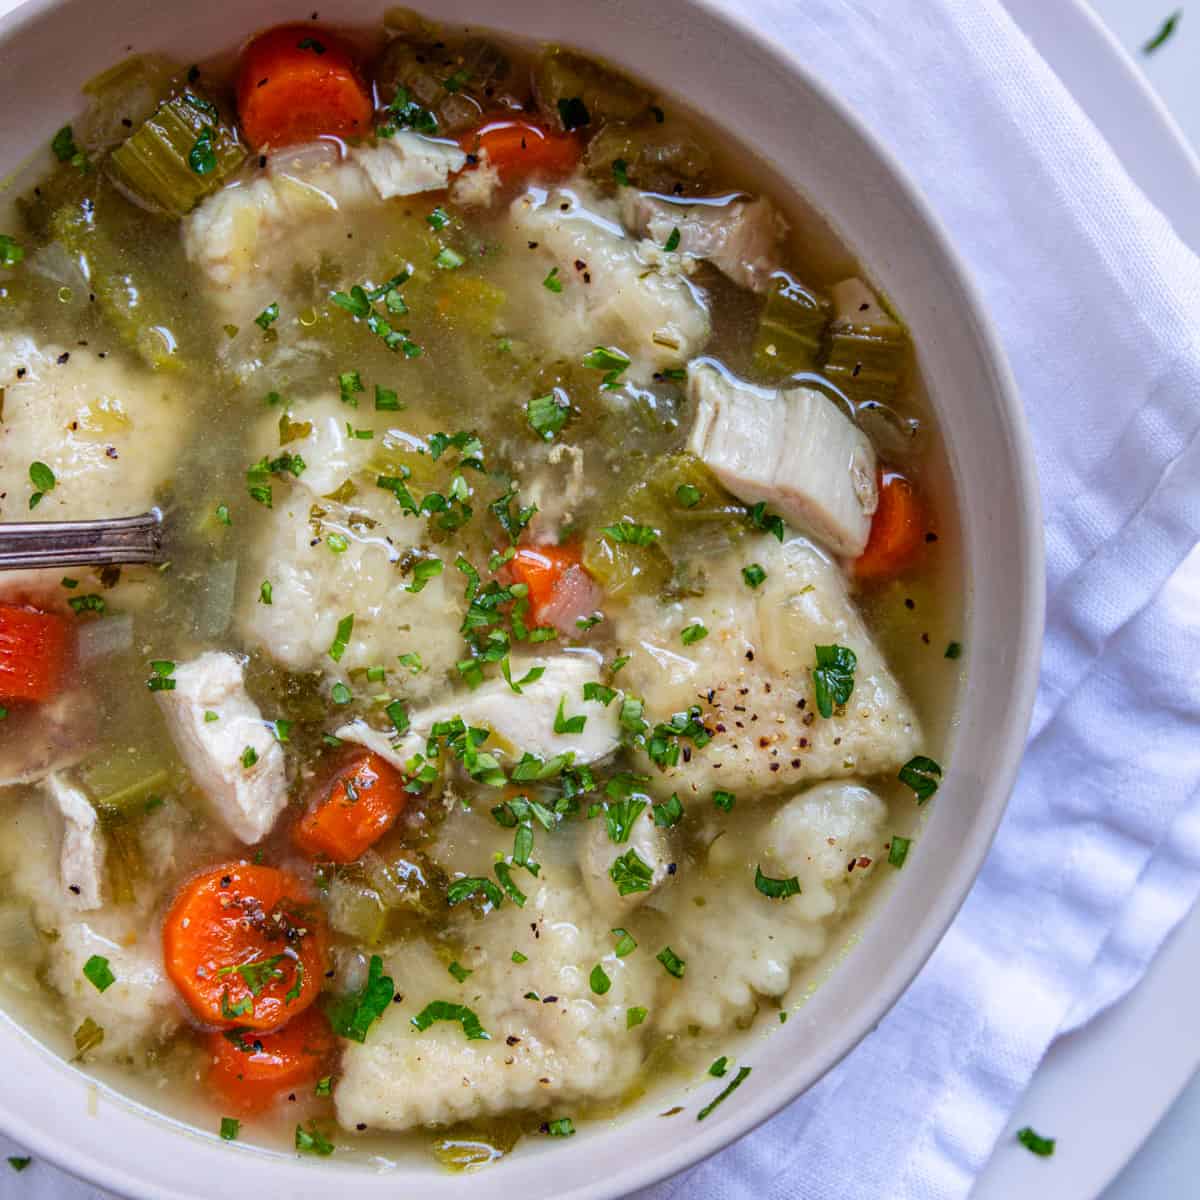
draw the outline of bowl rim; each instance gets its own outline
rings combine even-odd
[[[1014,644],[1012,701],[995,738],[1002,747],[974,822],[978,833],[945,877],[938,895],[906,949],[909,965],[881,989],[857,1021],[846,1023],[831,1042],[813,1054],[812,1080],[800,1090],[783,1075],[758,1089],[727,1118],[643,1162],[624,1166],[603,1179],[556,1193],[559,1200],[605,1200],[651,1186],[705,1161],[777,1114],[830,1072],[891,1010],[929,960],[967,898],[989,852],[1008,803],[1023,754],[1037,690],[1045,611],[1045,556],[1040,493],[1030,432],[1003,344],[970,271],[941,220],[908,170],[847,102],[809,70],[797,48],[771,37],[747,12],[714,0],[681,0],[746,42],[757,52],[798,78],[878,159],[936,247],[964,302],[991,375],[987,386],[1011,441],[1011,466],[1019,484],[1014,500],[1020,547],[1026,567],[1019,613],[1020,640]],[[4,1131],[39,1156],[82,1180],[126,1196],[157,1200],[190,1200],[198,1193],[150,1188],[123,1164],[74,1147],[56,1130],[36,1121],[17,1103],[4,1102]],[[0,49],[61,4],[66,0],[25,0],[0,19]],[[197,1132],[192,1124],[146,1109],[183,1137]],[[38,1049],[45,1050],[34,1036],[7,1016],[4,1023]],[[131,1101],[95,1078],[89,1084],[129,1105]]]

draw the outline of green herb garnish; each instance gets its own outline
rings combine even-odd
[[[786,878],[772,878],[765,875],[760,866],[756,868],[755,886],[758,891],[769,898],[783,900],[802,893],[798,878],[794,876]]]

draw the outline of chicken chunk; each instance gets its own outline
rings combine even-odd
[[[648,237],[660,245],[666,245],[677,229],[679,237],[675,250],[680,254],[708,260],[737,285],[758,292],[764,292],[778,263],[780,244],[787,228],[786,223],[766,198],[732,198],[719,202],[690,203],[666,198],[627,188],[621,192],[621,216],[625,225],[639,236]]]
[[[548,193],[536,189],[517,198],[510,207],[510,270],[514,271],[513,290],[522,289],[530,296],[525,334],[565,357],[578,359],[598,345],[618,347],[631,361],[621,379],[646,384],[654,372],[684,363],[702,349],[712,331],[709,315],[696,290],[680,274],[661,271],[639,253],[638,242],[624,233],[611,202],[602,200],[583,182]],[[528,286],[531,272],[539,281],[553,271],[561,290]]]
[[[706,362],[688,367],[689,395],[697,409],[689,441],[689,449],[706,463],[725,487],[747,504],[766,503],[798,531],[812,536],[841,556],[856,557],[865,550],[878,500],[875,452],[868,438],[833,400],[812,388],[796,387],[774,392],[742,383]]]
[[[176,688],[156,693],[173,741],[216,818],[244,843],[253,845],[268,834],[288,801],[283,752],[261,713],[244,688],[244,665],[229,653],[209,652],[176,667],[173,677]]]
[[[748,799],[823,779],[896,772],[921,746],[921,728],[916,713],[855,609],[838,566],[806,539],[796,537],[782,544],[768,534],[743,543],[740,555],[713,563],[705,595],[665,605],[647,596],[611,610],[617,639],[631,656],[620,678],[630,692],[643,698],[647,717],[659,721],[695,705],[713,738],[685,761],[652,777],[665,795],[676,789],[684,801],[722,788]],[[843,645],[857,656],[849,702],[824,718],[817,713],[813,678],[814,646]],[[681,630],[699,620],[712,632],[695,650],[682,644]],[[756,589],[747,588],[740,569],[752,561],[764,568],[766,578]]]
[[[45,791],[62,828],[61,845],[59,857],[59,876],[66,904],[82,911],[100,908],[103,903],[103,888],[106,845],[95,810],[85,794],[58,773],[51,773],[45,781]]]
[[[433,725],[459,717],[470,727],[490,729],[494,738],[487,743],[488,751],[500,751],[515,759],[527,752],[545,759],[564,753],[572,753],[574,762],[584,764],[596,762],[614,753],[619,742],[618,704],[601,707],[583,702],[583,684],[600,681],[599,661],[586,653],[568,653],[541,660],[524,660],[511,664],[512,678],[519,679],[537,666],[545,671],[537,680],[523,685],[521,695],[516,695],[504,679],[493,679],[449,702],[412,713],[408,733],[396,740],[357,720],[337,730],[337,737],[368,746],[402,768],[415,753],[422,751]],[[557,733],[555,728],[560,710],[566,719],[581,715],[585,717],[584,729],[575,733]]]
[[[363,169],[379,197],[386,200],[445,188],[452,174],[462,169],[466,162],[466,154],[454,143],[432,140],[410,132],[400,132],[387,139],[379,139],[374,144],[351,148],[349,157]]]

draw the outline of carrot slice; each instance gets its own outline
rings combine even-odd
[[[265,145],[280,147],[312,140],[322,135],[355,136],[369,133],[374,109],[370,95],[359,77],[350,47],[332,32],[313,25],[287,25],[274,28],[254,38],[242,52],[237,85],[237,106],[245,136],[256,150]]]
[[[292,1091],[313,1083],[329,1071],[336,1043],[328,1020],[318,1007],[311,1007],[277,1031],[260,1033],[238,1029],[205,1034],[205,1046],[212,1056],[207,1082],[225,1103],[245,1113],[262,1112],[284,1091]]]
[[[69,638],[68,624],[62,616],[12,604],[0,604],[0,700],[41,702],[50,699],[61,689],[66,667]]]
[[[885,469],[879,473],[879,504],[873,518],[868,544],[853,566],[857,578],[864,581],[882,581],[898,575],[913,565],[919,557],[923,548],[926,529],[925,509],[920,497],[911,481],[896,471]]]
[[[548,545],[530,546],[519,548],[508,566],[515,581],[527,585],[531,611],[535,621],[540,621],[540,613],[553,602],[555,592],[569,570],[575,567],[581,568],[581,551],[578,544],[571,543],[564,545]]]
[[[370,752],[360,752],[344,762],[320,789],[316,798],[294,829],[293,842],[303,853],[338,863],[354,862],[388,830],[404,809],[407,799],[404,776],[380,756]]]
[[[505,183],[516,182],[532,175],[562,176],[570,173],[578,163],[582,152],[580,141],[575,134],[550,131],[531,121],[513,118],[496,118],[463,136],[459,144],[468,152],[485,153],[489,162],[494,165]]]
[[[167,973],[195,1015],[204,1023],[221,1028],[276,1029],[310,1006],[320,991],[326,956],[325,924],[301,881],[287,871],[235,861],[201,873],[180,888],[166,916],[163,933],[164,956]]]

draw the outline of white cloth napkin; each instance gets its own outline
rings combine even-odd
[[[751,17],[797,53],[899,156],[949,228],[997,321],[1023,394],[1041,469],[1048,547],[1048,631],[1033,736],[1016,795],[988,863],[966,906],[927,968],[880,1028],[822,1083],[763,1128],[700,1167],[645,1194],[654,1200],[700,1196],[708,1200],[946,1200],[965,1196],[1054,1034],[1114,1001],[1134,983],[1200,886],[1200,561],[1189,574],[1179,566],[1200,538],[1200,265],[1128,178],[1109,148],[995,0],[755,0]],[[0,1178],[0,1196],[97,1197],[40,1163],[24,1175]]]
[[[1200,263],[1130,180],[1111,150],[997,0],[760,0],[752,18],[794,51],[893,150],[932,203],[969,265],[1000,330],[1023,397],[1038,457],[1048,542],[1048,626],[1032,735],[1014,799],[987,864],[960,915],[925,970],[880,1028],[822,1083],[750,1137],[680,1178],[648,1191],[645,1198],[948,1200],[966,1197],[1040,1059],[1056,1033],[1088,1019],[1131,988],[1200,888],[1200,554],[1183,563],[1200,538]]]

